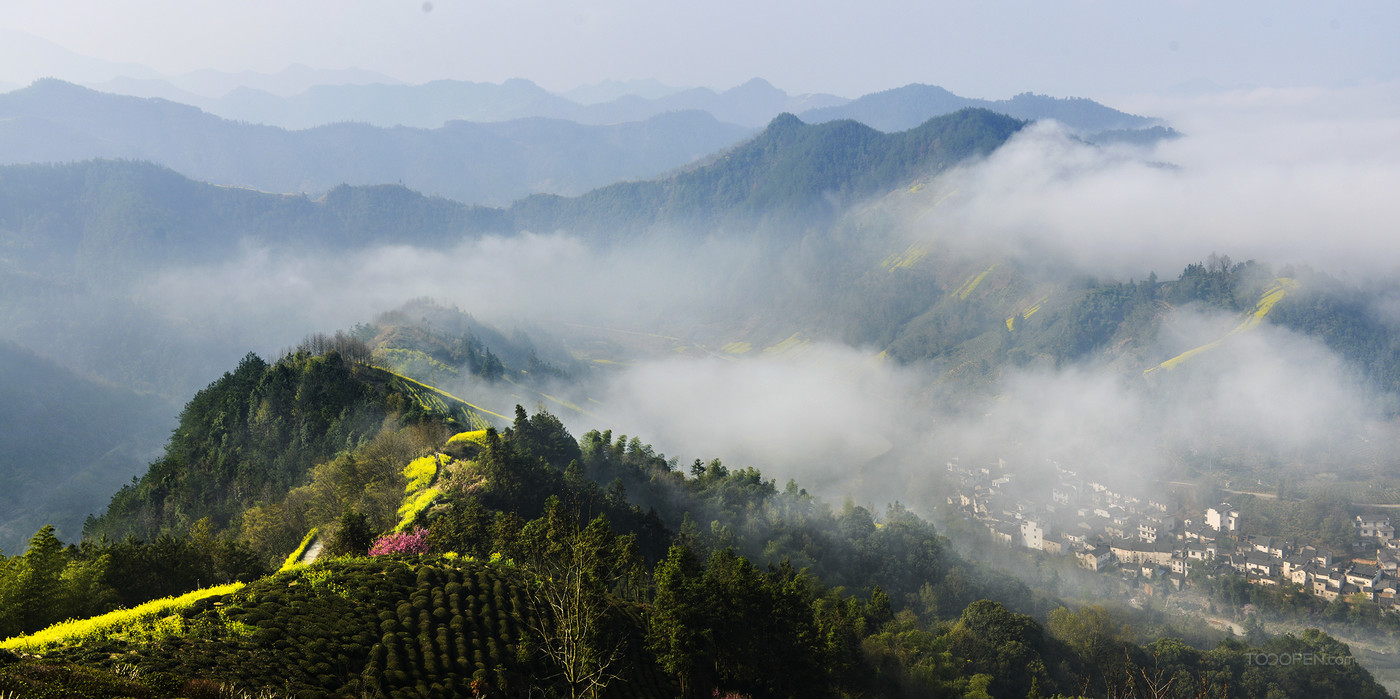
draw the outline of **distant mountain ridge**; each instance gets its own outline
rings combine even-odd
[[[590,125],[608,125],[645,120],[667,112],[695,110],[707,111],[719,121],[754,128],[761,127],[778,114],[839,105],[849,100],[832,95],[791,95],[758,78],[719,93],[708,88],[692,88],[652,98],[628,94],[604,102],[583,104],[550,92],[525,79],[511,79],[499,84],[442,80],[416,85],[354,84],[316,86],[286,99],[260,90],[240,88],[216,100],[199,100],[198,106],[227,118],[297,129],[348,120],[383,126],[410,126],[433,129],[451,120],[492,122],[534,117],[562,119]]]
[[[961,97],[937,86],[913,84],[867,95],[846,104],[809,110],[798,114],[805,122],[816,123],[840,119],[853,119],[882,131],[891,132],[909,129],[935,116],[967,108],[982,108],[1028,121],[1053,119],[1075,129],[1090,131],[1145,128],[1157,124],[1157,120],[1121,112],[1085,98],[1055,98],[1026,92],[1007,100],[987,100]]]
[[[688,225],[781,215],[813,222],[838,206],[936,172],[966,157],[988,154],[1025,123],[983,110],[963,110],[898,134],[886,134],[849,120],[811,126],[790,115],[782,115],[758,136],[704,165],[658,179],[609,185],[576,197],[532,196],[505,208],[473,206],[420,194],[399,185],[336,188],[320,199],[208,185],[148,163],[109,161],[0,167],[0,238],[5,244],[0,271],[45,270],[103,277],[125,269],[211,261],[236,253],[242,238],[298,248],[355,248],[377,244],[406,244],[441,247],[481,234],[566,230],[624,236],[654,224]]]
[[[913,84],[852,99],[824,93],[791,95],[759,77],[721,92],[707,88],[672,89],[655,82],[605,83],[556,95],[526,79],[511,79],[498,84],[443,79],[415,85],[371,80],[369,75],[350,74],[339,84],[317,84],[294,94],[248,86],[236,87],[219,97],[202,96],[160,79],[119,79],[91,86],[101,89],[147,97],[159,97],[197,106],[212,114],[239,121],[299,129],[346,121],[361,122],[384,127],[405,126],[434,129],[454,120],[492,122],[534,117],[562,119],[595,126],[640,121],[671,111],[702,110],[720,121],[759,129],[784,111],[811,123],[850,118],[885,132],[908,130],[933,117],[970,107],[984,108],[1025,120],[1054,119],[1080,131],[1145,128],[1159,121],[1125,113],[1084,98],[1056,98],[1027,92],[1003,101],[962,97],[934,85]],[[271,76],[264,76],[258,84],[270,83]]]
[[[533,193],[577,194],[620,180],[653,177],[739,141],[752,132],[697,111],[661,114],[640,122],[605,126],[589,126],[552,119],[536,118],[489,124],[454,121],[438,129],[381,128],[360,124],[339,123],[302,131],[230,121],[175,102],[100,93],[57,80],[44,80],[0,96],[0,163],[60,162],[104,158],[152,160],[200,180],[281,192],[324,192],[342,183],[367,185],[397,182],[416,190],[472,203],[505,204]]]
[[[815,225],[843,206],[923,176],[929,176],[963,159],[990,153],[1026,123],[988,110],[969,109],[931,119],[914,129],[888,135],[852,120],[809,125],[791,114],[780,114],[761,134],[705,164],[664,179],[616,184],[570,199],[540,195],[523,200],[511,208],[512,218],[518,228],[537,231],[567,228],[577,231],[638,232],[654,225],[711,225],[727,221],[779,218],[793,225]]]

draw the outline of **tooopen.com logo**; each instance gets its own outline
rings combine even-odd
[[[1304,666],[1319,665],[1351,665],[1356,663],[1356,658],[1349,656],[1339,656],[1310,652],[1300,652],[1298,653],[1245,653],[1247,662],[1253,665],[1268,666],[1277,666],[1300,665]]]

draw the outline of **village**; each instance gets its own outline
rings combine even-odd
[[[1049,486],[1025,487],[1002,461],[990,466],[964,467],[955,458],[946,465],[956,485],[956,495],[946,501],[966,519],[984,526],[996,543],[1040,551],[1049,556],[1073,558],[1079,566],[1092,571],[1110,571],[1141,580],[1164,580],[1175,590],[1192,584],[1190,580],[1236,574],[1251,584],[1266,586],[1294,585],[1325,600],[1365,598],[1385,609],[1400,612],[1400,545],[1388,515],[1355,515],[1353,522],[1356,538],[1351,551],[1330,551],[1268,535],[1241,531],[1240,511],[1225,501],[1199,512],[1185,511],[1169,493],[1143,498],[1085,478],[1057,464]]]

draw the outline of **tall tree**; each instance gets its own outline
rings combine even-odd
[[[703,572],[692,549],[684,544],[676,544],[671,547],[666,558],[657,565],[655,576],[656,593],[651,610],[648,627],[649,643],[662,667],[677,678],[686,699],[706,696],[714,681],[706,671],[713,668],[713,663],[707,663],[708,651],[713,642],[713,629],[708,623],[708,613],[701,577]]]
[[[614,605],[609,592],[626,583],[639,558],[633,536],[616,537],[602,515],[582,527],[575,513],[566,510],[555,495],[548,499],[543,517],[528,523],[520,534],[521,561],[533,576],[529,589],[540,650],[558,671],[557,676],[572,697],[595,697],[611,682],[622,677],[625,664],[625,641],[611,618]]]
[[[56,538],[53,525],[45,525],[31,537],[25,554],[8,559],[0,576],[0,638],[34,631],[65,617],[61,576],[67,562],[62,543]]]

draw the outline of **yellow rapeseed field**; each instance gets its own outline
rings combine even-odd
[[[63,645],[81,645],[84,641],[117,638],[129,636],[148,636],[177,634],[180,630],[179,618],[170,618],[178,611],[206,598],[230,594],[242,588],[244,583],[236,582],[218,586],[205,588],[178,596],[154,600],[130,609],[122,609],[86,619],[64,621],[26,636],[13,637],[0,642],[0,648],[16,650],[36,650]]]

